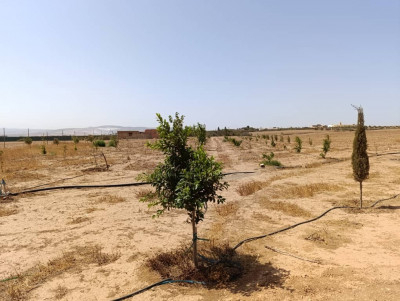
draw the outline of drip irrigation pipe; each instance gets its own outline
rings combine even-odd
[[[331,208],[320,215],[314,218],[298,223],[270,233],[264,235],[248,238],[238,243],[233,249],[234,250],[235,250],[245,243],[260,239],[280,233],[297,227],[301,225],[315,221],[321,218],[331,211],[338,209],[349,208],[355,208],[357,207],[343,206],[337,206]]]
[[[73,189],[94,188],[108,188],[119,187],[138,186],[151,184],[148,182],[139,182],[137,183],[116,184],[98,185],[78,185],[60,186],[43,188],[23,191],[14,193],[8,193],[7,195],[14,196],[21,195],[19,194],[33,193],[37,192],[53,190],[64,189]]]
[[[236,174],[252,174],[256,172],[246,171],[242,172],[238,171],[240,172],[235,172],[223,173],[223,176],[231,175]]]
[[[317,220],[321,218],[331,211],[338,209],[359,209],[358,207],[350,206],[337,206],[329,209],[324,212],[320,215],[316,217],[284,228],[264,235],[249,238],[242,241],[237,244],[232,250],[235,250],[245,243],[249,242],[277,234],[294,228],[303,224],[309,223]],[[171,283],[181,282],[195,284],[193,283],[201,284],[205,285],[206,283],[202,282],[198,282],[190,280],[178,280],[166,279],[151,285],[141,290],[137,291],[133,293],[117,299],[111,301],[117,301],[124,300],[139,294],[156,286]],[[205,257],[199,254],[199,257],[204,260],[209,262],[213,265],[224,262],[224,259],[216,260],[212,260]],[[388,198],[378,200],[371,205],[365,208],[372,208],[378,203],[383,201],[392,199],[397,198],[400,194],[397,194],[393,196]],[[290,256],[315,263],[320,263],[317,261],[308,260],[294,256],[285,252],[281,252]],[[279,251],[267,246],[265,247],[273,251]]]
[[[234,250],[235,250],[245,243],[260,239],[280,233],[297,227],[301,225],[309,223],[317,220],[321,218],[331,211],[338,209],[359,209],[359,207],[349,206],[336,206],[327,210],[320,215],[316,217],[284,228],[279,230],[274,231],[270,233],[264,235],[248,238],[238,243],[233,249]],[[397,198],[400,194],[397,194],[393,196],[388,198],[378,200],[371,205],[366,207],[363,207],[363,209],[367,209],[374,208],[374,206],[380,202]]]
[[[32,190],[32,189],[45,186],[59,182],[68,180],[73,179],[80,177],[85,176],[85,174],[81,175],[75,176],[74,177],[64,178],[51,182],[35,186],[31,187],[25,190]]]
[[[317,220],[321,218],[331,211],[338,209],[359,209],[359,207],[349,206],[337,206],[329,209],[324,212],[320,215],[314,218],[301,222],[270,233],[263,235],[249,238],[242,241],[237,244],[233,249],[234,250],[235,250],[245,243],[260,239],[280,233],[297,227],[301,225],[309,223]],[[363,207],[363,209],[368,209],[373,208],[377,204],[380,202],[397,198],[400,194],[397,194],[393,196],[388,198],[378,200],[371,205],[366,207]]]
[[[191,280],[178,280],[166,279],[159,282],[155,283],[140,290],[128,295],[115,299],[111,300],[114,301],[121,301],[127,299],[144,292],[154,287],[166,284],[175,283],[183,283],[196,284],[200,284],[205,285],[205,283]]]
[[[108,188],[119,187],[138,186],[152,184],[149,182],[137,182],[135,183],[115,184],[93,185],[76,185],[60,186],[50,187],[35,189],[26,190],[18,192],[12,193],[7,193],[7,195],[12,196],[16,196],[22,194],[39,192],[52,190],[65,189],[73,189],[94,188]],[[226,173],[222,175],[224,176],[241,173],[247,174],[250,173],[256,173],[254,172],[229,172],[231,173]],[[39,187],[41,186],[36,186]]]
[[[283,255],[292,257],[300,260],[309,262],[319,264],[321,264],[321,262],[317,260],[312,260],[300,257],[278,249],[267,246],[264,247],[272,251]]]

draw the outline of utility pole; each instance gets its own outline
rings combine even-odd
[[[3,128],[3,144],[4,142],[3,148],[5,148],[5,140],[6,142],[5,133],[5,128]]]
[[[28,130],[28,137],[30,137],[29,134],[29,127]]]
[[[48,144],[48,132],[46,132],[46,136],[47,146]]]

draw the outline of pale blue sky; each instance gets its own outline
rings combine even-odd
[[[312,124],[355,123],[357,114],[350,104],[363,105],[367,125],[400,125],[400,0],[353,1],[349,0],[312,1],[304,0],[223,1],[217,0],[104,1],[98,0],[38,1],[0,0],[0,127],[43,128],[83,127],[110,124],[129,126],[156,126],[155,112],[166,116],[177,111],[185,115],[188,124],[199,122],[206,124],[208,129],[225,126],[234,128],[243,126],[268,127],[306,126]]]

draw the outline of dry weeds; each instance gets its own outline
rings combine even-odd
[[[89,208],[88,208],[85,210],[88,214],[98,210],[103,210],[95,207],[91,207]]]
[[[316,231],[315,230],[306,234],[306,235],[304,239],[315,243],[318,247],[322,247],[330,249],[334,249],[338,248],[344,244],[349,243],[351,240],[345,236],[339,231],[336,230],[338,229],[333,230],[325,228],[321,229]]]
[[[10,208],[6,208],[1,205],[0,206],[0,217],[8,216],[13,215],[18,213],[18,209],[16,207]]]
[[[88,221],[89,220],[91,219],[87,217],[78,217],[76,218],[75,218],[71,221],[67,223],[70,224],[77,224]]]
[[[293,204],[288,202],[276,201],[272,201],[268,199],[264,198],[259,201],[262,207],[268,209],[282,212],[288,215],[296,217],[310,217],[311,213],[308,211],[302,208],[296,204]]]
[[[303,198],[312,197],[317,194],[323,192],[329,192],[341,190],[341,186],[332,184],[322,183],[311,183],[313,184],[297,185],[277,185],[272,187],[271,197],[276,198]]]
[[[255,181],[250,181],[252,182],[245,183],[240,185],[236,190],[239,195],[243,196],[247,196],[253,194],[258,191],[262,189],[269,184],[265,182]]]
[[[54,296],[55,299],[57,300],[61,299],[67,295],[68,291],[67,287],[60,285],[58,285],[56,289],[54,291],[55,295]]]
[[[17,275],[12,276],[8,278],[12,278],[15,277],[16,279],[0,282],[0,300],[19,300],[27,298],[29,292],[43,283],[67,271],[79,271],[83,269],[85,265],[91,264],[104,265],[116,261],[120,256],[120,252],[106,253],[102,252],[102,248],[97,245],[93,246],[76,247],[73,251],[66,252],[61,256],[51,260],[45,264],[41,263]]]
[[[135,197],[136,195],[136,198],[140,200],[140,199],[145,198],[150,201],[153,200],[155,200],[157,196],[153,189],[148,188],[146,189],[142,189],[136,192]]]
[[[228,203],[216,206],[216,211],[219,216],[223,217],[227,217],[236,214],[239,208],[239,205],[235,202],[236,203],[230,202],[232,203]]]
[[[150,171],[154,170],[158,163],[158,162],[147,160],[141,160],[139,161],[134,162],[136,163],[131,163],[127,165],[124,169],[124,170],[141,171]]]
[[[322,162],[311,162],[313,163],[309,163],[305,164],[305,168],[314,168],[319,167],[323,165]]]
[[[153,270],[159,273],[162,278],[172,278],[178,280],[192,279],[198,281],[205,281],[214,285],[224,284],[237,278],[242,272],[242,268],[238,260],[237,254],[232,248],[227,245],[216,245],[211,243],[206,247],[204,247],[199,250],[200,253],[211,261],[214,262],[220,261],[220,263],[215,264],[211,264],[208,262],[200,261],[198,270],[194,267],[192,254],[191,250],[186,247],[181,246],[180,248],[167,252],[158,254],[154,257],[148,260],[147,265]]]
[[[226,154],[218,154],[216,159],[217,161],[222,163],[224,168],[227,168],[232,167],[232,163],[233,163],[231,158]]]
[[[107,195],[103,196],[95,201],[98,203],[103,203],[114,204],[124,202],[126,201],[126,198],[114,195]]]

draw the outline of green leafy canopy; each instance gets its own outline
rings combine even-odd
[[[147,145],[153,149],[160,150],[165,156],[164,162],[159,164],[155,169],[153,173],[143,175],[141,178],[151,183],[156,190],[157,199],[153,199],[144,197],[140,201],[145,201],[149,203],[149,207],[158,206],[162,208],[157,210],[156,216],[161,215],[164,211],[174,208],[187,210],[189,217],[197,223],[204,218],[204,214],[207,208],[207,203],[212,202],[223,203],[225,199],[217,193],[228,187],[227,183],[222,181],[222,165],[207,155],[203,147],[205,141],[204,136],[205,128],[188,127],[183,125],[184,117],[176,113],[174,120],[171,115],[168,119],[163,119],[160,114],[156,114],[159,125],[157,129],[160,138],[154,143]],[[189,137],[193,134],[195,134],[199,142],[195,149],[187,144]],[[194,211],[195,216],[192,216]]]
[[[367,144],[366,129],[364,123],[364,116],[363,109],[360,105],[360,107],[354,107],[357,109],[358,113],[357,130],[356,128],[355,136],[353,142],[352,164],[353,170],[353,176],[356,181],[361,182],[368,178],[369,174],[369,160],[367,152]]]

